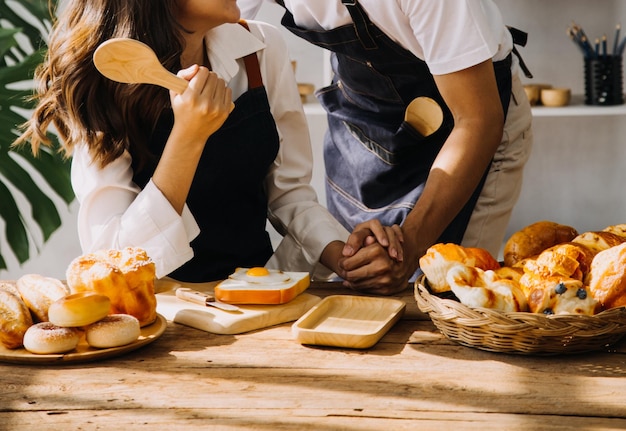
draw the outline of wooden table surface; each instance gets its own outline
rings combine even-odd
[[[249,430],[513,430],[601,430],[626,429],[626,341],[606,352],[548,357],[498,354],[461,346],[445,339],[417,308],[411,287],[398,296],[408,303],[404,317],[372,348],[365,350],[304,346],[292,339],[290,323],[239,335],[216,335],[170,322],[163,336],[153,343],[119,357],[82,364],[39,365],[0,364],[0,430],[194,430],[198,429]],[[334,285],[314,285],[307,292],[321,296],[340,293],[355,294]]]

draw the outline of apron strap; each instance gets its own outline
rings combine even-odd
[[[258,88],[263,86],[262,76],[260,71],[260,67],[258,59],[256,52],[247,55],[243,58],[246,69],[246,73],[248,78],[248,89]],[[250,31],[248,24],[245,20],[240,20],[239,23],[241,25],[249,31]]]
[[[533,76],[515,45],[525,47],[527,42],[528,34],[525,32],[510,26],[507,27],[512,36],[514,46],[513,44],[512,52],[518,59],[519,65],[522,70],[527,78],[533,78]]]
[[[374,39],[368,30],[369,18],[358,2],[358,0],[342,0],[342,2],[350,14],[358,37],[361,43],[365,49],[377,49],[378,47]]]

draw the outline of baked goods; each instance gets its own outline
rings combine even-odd
[[[48,322],[41,322],[29,327],[24,336],[23,342],[25,349],[32,353],[39,354],[52,354],[68,352],[75,349],[80,339],[80,333],[78,329],[74,328],[60,327]]]
[[[617,225],[607,226],[607,227],[603,229],[603,231],[612,233],[617,235],[626,239],[626,224],[619,224]]]
[[[156,319],[156,298],[154,289],[155,271],[154,262],[149,258],[144,250],[136,247],[128,247],[121,250],[106,250],[79,256],[70,263],[66,272],[67,283],[73,293],[86,291],[95,292],[109,297],[111,304],[111,314],[130,314],[138,319],[142,327],[153,323]]]
[[[121,346],[129,344],[137,340],[140,334],[140,322],[134,317],[127,314],[113,314],[107,316],[100,320],[85,327],[85,335],[87,343],[92,347],[99,348],[109,348]]]
[[[553,314],[572,314],[591,315],[596,314],[598,307],[598,303],[590,293],[588,288],[584,286],[582,280],[568,279],[562,279],[557,277],[543,278],[543,284],[538,285],[532,290],[528,296],[528,300],[529,310],[534,313]]]
[[[51,304],[48,311],[49,321],[57,326],[72,327],[79,327],[88,325],[102,319],[109,314],[111,303],[108,297],[97,293],[85,291],[69,295],[59,299]]]
[[[506,242],[504,248],[504,266],[513,266],[518,262],[523,259],[537,255],[544,250],[552,246],[562,243],[571,241],[579,234],[574,228],[569,226],[550,221],[538,221],[514,233]]]
[[[621,244],[600,252],[595,256],[592,262],[588,281],[590,292],[599,303],[606,309],[626,305],[626,243]]]
[[[310,283],[310,277],[308,272],[287,272],[259,267],[251,268],[238,268],[225,280],[217,284],[214,289],[214,296],[219,301],[236,304],[281,304],[289,302],[309,287]]]
[[[583,245],[575,243],[563,243],[551,247],[543,251],[534,259],[527,260],[524,266],[524,272],[533,274],[540,277],[546,277],[559,276],[581,280],[588,272],[594,255],[591,250]]]
[[[501,267],[496,259],[491,256],[488,251],[478,248],[468,248],[452,243],[438,243],[430,247],[425,254],[419,260],[420,267],[428,280],[432,291],[438,293],[449,291],[450,287],[446,278],[448,271],[453,267],[460,264],[477,267],[484,270],[491,270]]]
[[[584,245],[594,252],[594,254],[620,244],[626,241],[626,238],[620,236],[614,233],[606,231],[591,231],[589,232],[585,232],[575,237],[572,242]]]
[[[22,346],[24,335],[27,330],[33,323],[30,311],[15,288],[14,293],[9,287],[0,289],[0,341],[6,348],[13,349]]]
[[[69,289],[58,279],[37,274],[27,274],[20,277],[16,282],[16,287],[25,303],[31,311],[38,322],[44,322],[48,321],[48,307],[55,301],[69,294]]]
[[[507,312],[514,311],[526,311],[527,307],[526,298],[517,282],[513,280],[499,278],[493,270],[484,271],[478,268],[460,264],[457,264],[450,269],[447,274],[447,281],[452,291],[463,304],[472,307],[478,307],[489,308]]]

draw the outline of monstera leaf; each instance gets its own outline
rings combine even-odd
[[[4,236],[5,241],[0,241],[0,248],[5,243],[21,265],[30,258],[32,245],[37,247],[38,237],[46,241],[62,224],[58,205],[68,205],[75,199],[70,185],[69,164],[57,151],[58,141],[54,135],[50,136],[54,144],[53,148],[42,148],[36,157],[28,147],[12,148],[11,144],[20,135],[17,126],[27,120],[34,103],[28,99],[34,89],[32,79],[35,68],[43,59],[46,49],[45,37],[51,22],[48,0],[0,0],[0,226],[4,225],[4,232],[0,232],[0,237]],[[0,271],[7,268],[5,257],[7,251],[0,249]]]

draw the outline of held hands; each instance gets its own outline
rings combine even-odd
[[[398,225],[388,226],[382,226],[378,220],[370,220],[356,226],[343,248],[344,259],[339,263],[342,270],[339,274],[345,280],[344,285],[353,289],[369,293],[388,295],[403,291],[407,286],[408,280],[413,272],[404,261],[404,239],[402,231]]]
[[[234,108],[231,89],[227,87],[225,81],[219,78],[217,74],[204,67],[196,65],[179,71],[177,75],[189,81],[187,89],[181,94],[170,92],[171,101],[176,123],[180,123],[182,129],[194,134],[203,142],[222,126]]]

